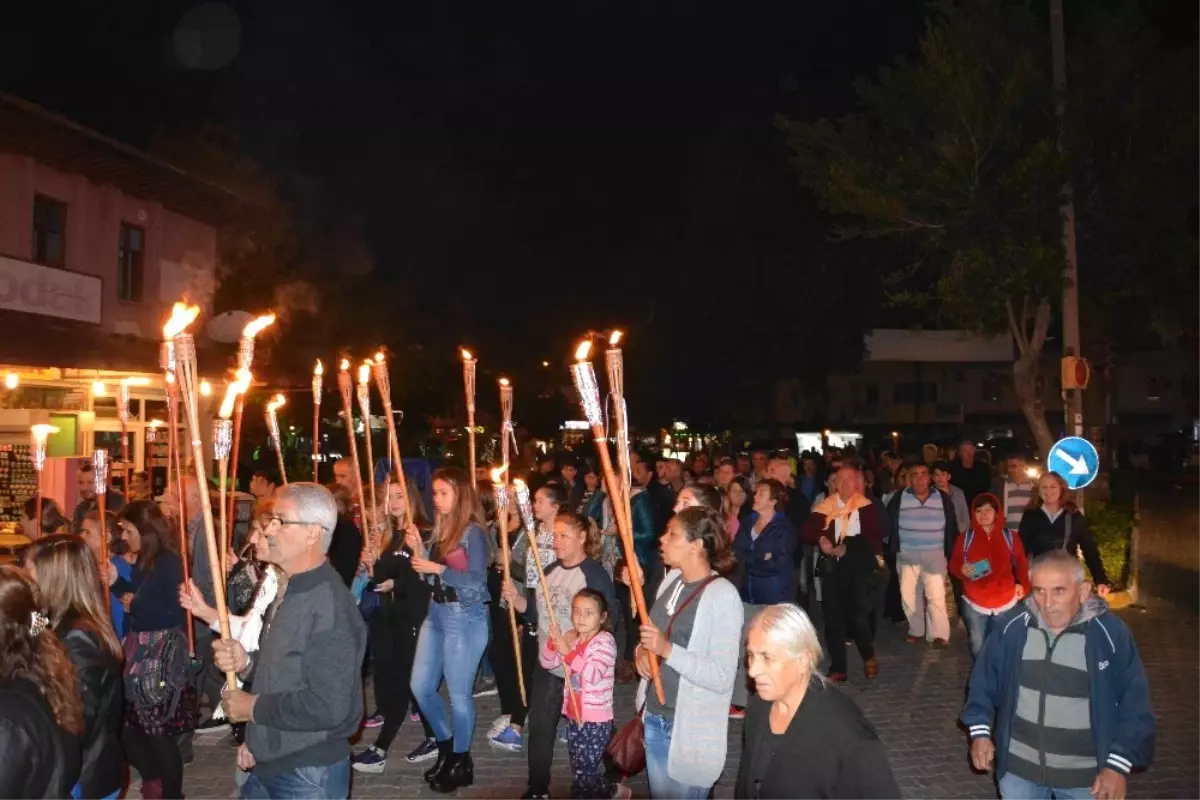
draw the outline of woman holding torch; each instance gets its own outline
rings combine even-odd
[[[461,469],[444,467],[434,474],[432,483],[435,524],[428,552],[418,536],[408,533],[405,543],[414,551],[410,566],[430,584],[431,601],[427,617],[421,627],[411,683],[414,696],[438,740],[438,760],[424,775],[435,792],[447,793],[472,784],[474,775],[470,747],[475,725],[475,711],[472,693],[476,672],[488,641],[486,572],[489,554],[487,533],[481,524],[473,493],[473,481]],[[452,729],[437,688],[445,679],[453,716]]]
[[[504,585],[503,598],[524,615],[527,628],[536,628],[539,653],[544,653],[549,640],[573,629],[572,600],[581,589],[590,588],[599,591],[605,598],[609,608],[615,607],[614,587],[611,578],[600,563],[601,535],[593,520],[571,512],[560,512],[553,523],[553,548],[557,560],[544,570],[545,587],[539,592],[536,582],[519,594],[511,580]],[[541,660],[533,671],[529,704],[529,786],[525,797],[547,797],[552,766],[557,729],[563,706],[565,674],[561,660],[556,664]],[[572,685],[572,705],[580,702],[580,688]],[[549,487],[544,487],[537,493],[540,497]],[[576,718],[582,717],[577,705]],[[548,607],[547,596],[554,607]]]
[[[412,568],[413,548],[407,541],[414,536],[423,545],[429,537],[431,526],[417,496],[407,494],[397,478],[393,475],[385,488],[384,503],[375,516],[384,523],[379,535],[372,534],[373,543],[363,550],[362,559],[370,578],[366,591],[379,593],[381,602],[379,610],[369,621],[370,651],[373,662],[375,715],[366,721],[365,728],[381,727],[374,744],[351,760],[354,771],[378,775],[386,769],[388,751],[406,716],[412,695],[410,686],[419,632],[427,616],[431,589]],[[422,716],[427,741],[436,737],[427,720]]]

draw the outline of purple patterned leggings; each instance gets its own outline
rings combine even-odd
[[[604,776],[602,760],[613,731],[612,721],[578,723],[568,720],[567,729],[568,747],[573,777],[571,791],[571,798],[612,798],[616,787]]]

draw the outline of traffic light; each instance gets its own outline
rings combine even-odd
[[[1082,390],[1087,388],[1090,377],[1090,365],[1086,359],[1073,356],[1066,356],[1061,359],[1061,382],[1063,390]]]

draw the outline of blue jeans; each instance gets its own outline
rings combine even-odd
[[[1019,777],[1010,772],[1002,777],[999,782],[1000,795],[1003,800],[1061,800],[1092,800],[1090,786],[1079,788],[1057,788],[1042,786]]]
[[[350,783],[350,763],[348,758],[327,766],[295,768],[274,776],[263,778],[252,772],[248,773],[245,781],[240,788],[240,799],[245,800],[319,800],[325,798],[335,798],[342,800],[349,797]]]
[[[977,657],[993,627],[996,615],[982,613],[964,600],[961,609],[964,623],[967,630],[969,651],[973,660]]]
[[[643,713],[644,741],[646,753],[646,767],[651,797],[657,800],[708,800],[711,786],[702,787],[683,784],[671,778],[668,773],[668,760],[674,721],[652,713]]]
[[[472,697],[475,677],[488,640],[488,619],[484,604],[439,603],[431,602],[427,617],[420,630],[411,681],[413,695],[438,741],[454,740],[454,753],[469,752],[475,724],[475,709]],[[438,688],[443,677],[447,686],[453,717],[452,732]]]

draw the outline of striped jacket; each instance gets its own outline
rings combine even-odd
[[[1088,599],[1083,621],[1084,651],[1090,697],[1091,741],[1098,768],[1110,768],[1126,776],[1134,766],[1149,766],[1153,759],[1156,729],[1146,673],[1129,629],[1121,619],[1109,612],[1106,602],[1096,596]],[[1038,628],[1036,607],[1031,597],[996,620],[995,627],[977,658],[968,685],[968,698],[960,719],[972,738],[992,737],[996,750],[996,777],[1001,779],[1009,770],[1010,749],[1021,689],[1022,661],[1030,631]]]

